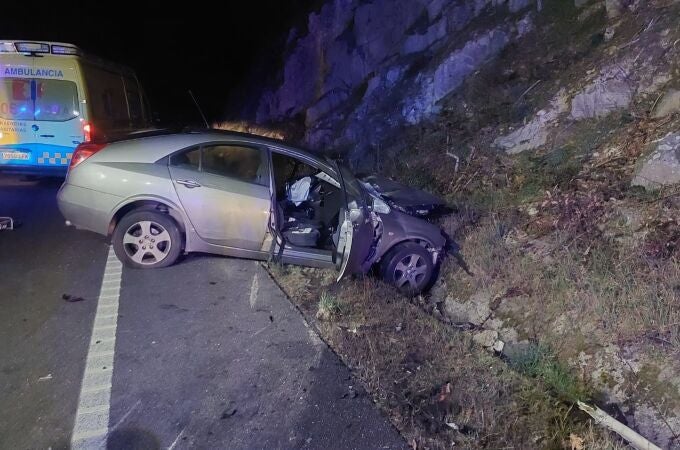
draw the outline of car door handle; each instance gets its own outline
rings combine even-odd
[[[183,185],[188,188],[192,188],[201,187],[201,185],[195,181],[191,180],[175,180],[176,183]]]

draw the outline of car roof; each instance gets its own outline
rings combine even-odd
[[[134,132],[120,138],[108,142],[114,147],[126,147],[130,145],[148,148],[160,148],[155,144],[163,144],[159,147],[165,150],[156,159],[160,159],[170,154],[185,148],[205,143],[231,140],[247,144],[264,145],[274,150],[321,166],[335,173],[335,167],[325,156],[288,144],[281,140],[252,134],[233,131],[213,129],[187,129],[180,131],[173,129],[153,129]]]

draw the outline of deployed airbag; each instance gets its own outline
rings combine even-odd
[[[300,179],[295,182],[288,188],[287,195],[289,201],[293,203],[297,206],[308,199],[311,183],[311,177],[307,176]]]

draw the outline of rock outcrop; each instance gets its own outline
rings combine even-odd
[[[680,132],[669,134],[656,144],[653,152],[648,156],[644,158],[632,182],[633,185],[641,186],[650,189],[657,189],[669,185],[680,183]]]
[[[552,101],[550,107],[546,110],[540,110],[530,122],[509,134],[500,136],[494,141],[494,145],[504,150],[509,154],[514,154],[538,148],[546,144],[549,134],[549,127],[555,124],[560,115],[568,111],[568,103],[562,90]]]
[[[416,78],[416,84],[415,95],[408,97],[403,101],[402,114],[409,124],[415,124],[432,115],[439,112],[438,102],[460,86],[468,76],[476,70],[485,62],[496,56],[509,42],[512,35],[506,30],[498,28],[471,39],[463,47],[452,52],[440,63],[432,73]]]
[[[665,117],[674,113],[680,112],[680,90],[671,89],[665,93],[656,106],[652,114],[652,118],[660,118]]]
[[[513,40],[527,33],[532,27],[531,17],[521,12],[529,9],[532,0],[414,0],[400,3],[397,8],[392,0],[332,0],[324,4],[319,11],[309,16],[307,34],[296,38],[292,32],[279,84],[261,95],[258,101],[256,119],[257,123],[275,123],[302,116],[306,128],[305,143],[312,148],[352,147],[357,154],[356,143],[364,147],[376,144],[388,133],[401,125],[417,123],[439,112],[439,101],[463,84],[465,79],[498,54]],[[494,17],[489,26],[474,33],[460,33],[474,20],[484,14]]]

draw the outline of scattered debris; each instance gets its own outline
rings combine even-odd
[[[237,411],[237,408],[227,408],[222,414],[220,418],[222,420],[229,418],[235,415]]]
[[[446,422],[446,425],[450,428],[456,431],[460,430],[459,429],[458,425],[452,422]]]
[[[84,301],[85,299],[82,297],[77,296],[73,296],[69,294],[62,294],[62,300],[73,303],[76,302]]]
[[[450,397],[452,392],[451,384],[452,383],[448,382],[442,386],[437,397],[437,402],[442,403],[448,401]]]
[[[579,408],[595,419],[596,423],[600,424],[616,433],[628,442],[637,450],[661,450],[660,448],[633,430],[612,417],[608,414],[597,407],[593,407],[580,401],[578,403]]]
[[[14,228],[14,220],[10,217],[0,217],[0,231],[5,230],[13,230]]]
[[[571,450],[584,450],[585,448],[584,439],[581,437],[573,433],[570,433],[569,438],[569,442]]]
[[[181,312],[187,312],[190,310],[189,309],[181,307],[176,306],[178,305],[172,304],[162,304],[158,307],[165,310],[171,310]]]

